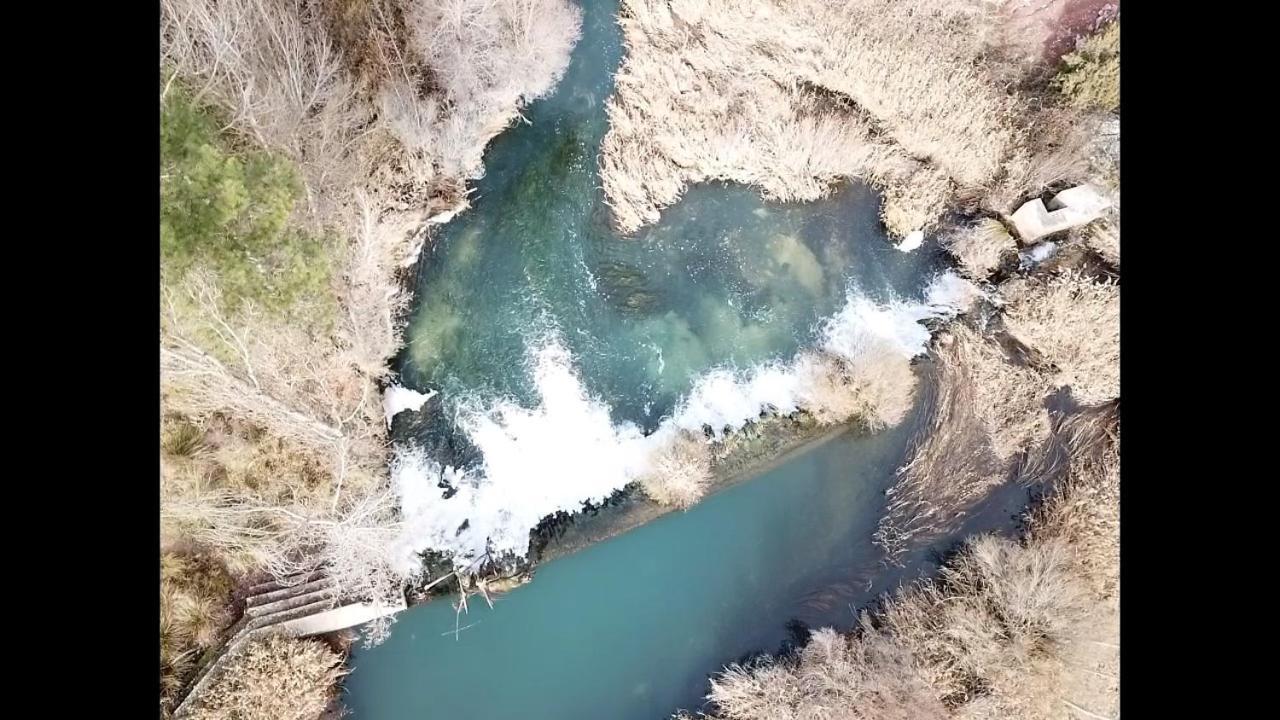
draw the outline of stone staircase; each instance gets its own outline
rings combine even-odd
[[[318,635],[357,626],[400,611],[407,606],[402,596],[397,603],[387,605],[364,602],[343,602],[335,583],[322,573],[310,576],[289,578],[284,581],[272,580],[251,587],[245,601],[245,612],[229,632],[229,639],[224,645],[207,653],[181,704],[175,708],[173,717],[177,720],[187,715],[200,693],[207,689],[225,667],[227,659],[252,640],[276,634],[298,637]]]

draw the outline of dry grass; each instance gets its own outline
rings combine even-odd
[[[673,441],[668,444],[653,457],[651,471],[639,481],[647,495],[658,503],[684,509],[690,507],[703,497],[711,481],[711,448],[707,442],[682,431]]]
[[[160,707],[162,717],[167,717],[178,699],[178,694],[192,678],[202,654],[220,642],[222,634],[234,619],[231,594],[234,584],[233,578],[218,558],[207,552],[183,552],[168,551],[160,554]]]
[[[899,424],[911,409],[915,398],[916,380],[908,359],[890,350],[873,348],[862,354],[856,362],[848,362],[827,353],[805,353],[798,358],[795,366],[801,389],[800,406],[821,425],[834,425],[856,419],[872,432]]]
[[[319,641],[277,637],[272,637],[251,644],[236,654],[216,681],[196,701],[189,715],[192,720],[313,720],[324,713],[336,696],[337,684],[342,675],[343,656]]]
[[[1004,290],[1009,302],[1006,312],[1006,325],[1012,335],[1041,352],[1054,371],[1054,382],[1060,386],[1070,386],[1073,397],[1084,404],[1096,404],[1120,396],[1119,343],[1120,288],[1113,282],[1095,282],[1077,274],[1068,273],[1050,278],[1038,278],[1008,284]]]
[[[808,645],[795,657],[727,668],[712,681],[713,717],[726,720],[968,718],[1018,718],[1115,717],[1118,710],[1118,589],[1094,581],[1098,575],[1116,578],[1118,550],[1118,420],[1113,408],[1087,412],[1064,430],[1071,465],[1065,482],[1035,513],[1022,542],[987,536],[974,539],[945,567],[937,580],[919,584],[887,602],[873,615],[864,612],[858,630],[845,637],[825,628],[814,633]]]
[[[938,375],[926,426],[916,432],[920,442],[909,451],[909,461],[898,470],[898,478],[889,492],[889,504],[875,535],[890,557],[896,557],[912,544],[951,530],[971,504],[1004,481],[1006,464],[1019,453],[1042,442],[1049,435],[1049,419],[1042,403],[1050,384],[1034,370],[1011,363],[995,342],[961,323],[953,323],[936,341],[935,355]]]
[[[1090,225],[1086,231],[1085,240],[1087,246],[1095,251],[1108,263],[1118,269],[1121,267],[1121,259],[1120,234],[1118,224],[1113,218],[1106,217]]]
[[[602,149],[602,180],[619,228],[628,232],[656,219],[661,208],[676,201],[687,185],[712,179],[756,184],[768,198],[810,201],[828,192],[835,181],[853,177],[871,181],[885,190],[884,220],[894,235],[931,227],[957,189],[982,187],[993,181],[1017,140],[1006,96],[975,69],[988,25],[969,3],[873,0],[833,4],[811,0],[781,4],[760,0],[733,0],[711,10],[693,1],[626,0],[621,20],[628,49],[608,108],[611,126]]]
[[[1007,259],[1017,254],[1017,244],[1001,222],[992,218],[983,218],[970,225],[957,229],[943,238],[942,244],[957,260],[967,275],[976,280],[985,279]]]

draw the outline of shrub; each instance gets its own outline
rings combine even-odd
[[[196,264],[205,264],[215,272],[225,289],[224,297],[232,310],[247,299],[278,313],[294,312],[301,303],[310,308],[327,306],[332,269],[325,239],[292,227],[290,220],[303,189],[290,163],[281,157],[236,143],[219,125],[211,109],[196,104],[188,93],[175,83],[164,98],[161,115],[161,205],[160,224],[162,268],[166,278],[177,279]]]
[[[1040,352],[1053,367],[1056,384],[1070,386],[1072,395],[1083,404],[1095,404],[1120,396],[1120,287],[1113,282],[1095,282],[1078,274],[1070,273],[1045,279],[1037,279],[1011,284],[1005,293],[1010,302],[1006,312],[1006,324],[1011,334]]]
[[[1108,112],[1118,110],[1120,103],[1120,24],[1118,18],[1087,38],[1079,44],[1078,49],[1063,58],[1063,66],[1053,81],[1053,86],[1066,97],[1069,103],[1075,107],[1088,110],[1094,109]]]
[[[1000,221],[992,218],[983,218],[950,234],[942,240],[942,244],[959,262],[961,266],[970,277],[980,280],[988,277],[1004,260],[1017,252],[1017,246],[1011,235]]]

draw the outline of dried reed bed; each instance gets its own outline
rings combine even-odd
[[[343,673],[343,655],[317,640],[273,636],[253,643],[235,653],[225,671],[195,702],[188,716],[192,720],[311,720],[321,716],[335,699],[335,688]]]
[[[862,178],[885,190],[884,221],[894,235],[932,227],[958,190],[979,195],[996,180],[1018,141],[1009,98],[976,68],[990,26],[974,5],[958,0],[941,2],[864,0],[842,3],[735,0],[710,8],[690,0],[625,0],[621,20],[628,49],[608,108],[611,126],[602,148],[602,181],[619,227],[628,232],[656,219],[661,208],[674,202],[689,183],[724,179],[758,186],[768,198],[805,201],[823,196],[841,178]]]
[[[888,348],[872,347],[863,352],[854,362],[823,352],[811,352],[801,355],[795,366],[799,377],[801,407],[821,425],[832,425],[855,420],[872,432],[900,424],[914,404],[917,379],[908,359]]]
[[[935,347],[936,387],[926,425],[915,433],[920,442],[909,451],[910,460],[898,470],[898,478],[888,493],[888,505],[876,533],[876,540],[893,559],[915,543],[948,531],[961,519],[966,508],[1005,480],[1004,466],[1015,454],[1044,440],[1049,432],[1048,417],[1042,402],[1050,386],[1035,370],[1010,363],[998,344],[962,323],[954,323],[937,338]]]
[[[1003,290],[1008,301],[1005,323],[1011,334],[1039,351],[1054,370],[1054,382],[1060,386],[1070,386],[1073,397],[1083,404],[1092,405],[1118,397],[1120,393],[1120,286],[1112,281],[1098,282],[1069,271],[1049,278],[1038,277],[1007,283]]]
[[[814,633],[806,647],[794,657],[731,666],[711,681],[712,718],[728,720],[774,720],[824,718],[869,720],[919,718],[1005,718],[1115,717],[1118,707],[1118,590],[1093,581],[1095,573],[1115,578],[1118,533],[1118,419],[1113,403],[1063,426],[1063,439],[1071,464],[1062,483],[1032,517],[1020,542],[991,536],[974,538],[949,562],[937,579],[909,588],[872,613],[863,613],[858,628],[845,637],[827,628]]]
[[[798,413],[820,427],[855,422],[873,433],[902,422],[913,406],[918,383],[909,358],[889,347],[874,342],[859,351],[855,361],[824,351],[807,351],[799,355],[789,369],[796,377]],[[712,443],[682,430],[657,450],[651,460],[651,469],[639,482],[646,494],[658,503],[685,509],[701,499],[711,484],[715,462],[729,453],[736,440],[737,432]]]

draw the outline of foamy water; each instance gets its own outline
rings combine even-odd
[[[654,454],[683,431],[700,435],[709,428],[713,438],[738,429],[766,413],[788,414],[806,407],[806,352],[787,362],[773,362],[745,369],[717,368],[703,374],[671,414],[648,436],[631,422],[613,423],[607,402],[588,393],[570,354],[554,330],[530,343],[526,367],[537,392],[538,404],[530,409],[508,400],[463,403],[458,425],[483,457],[477,468],[444,467],[418,447],[397,447],[392,472],[405,520],[405,532],[397,546],[398,559],[409,573],[417,566],[416,552],[431,549],[451,554],[459,565],[485,554],[522,556],[527,552],[530,531],[543,518],[558,511],[577,511],[584,501],[599,502],[649,471]],[[884,362],[886,355],[906,363],[925,351],[931,335],[920,321],[962,313],[981,292],[953,273],[944,273],[929,284],[923,301],[876,303],[855,290],[849,292],[844,307],[824,324],[819,349],[855,366],[863,362]]]

